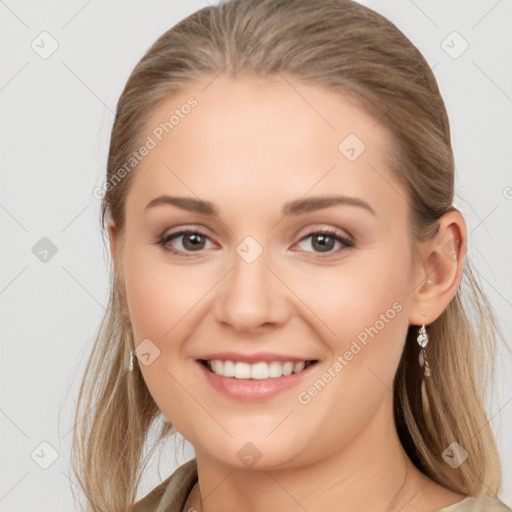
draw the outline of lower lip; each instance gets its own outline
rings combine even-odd
[[[280,393],[297,385],[318,363],[314,363],[298,373],[274,378],[260,379],[239,379],[221,376],[210,371],[200,362],[196,361],[209,383],[217,390],[231,398],[245,401],[250,400],[262,400],[272,398]]]

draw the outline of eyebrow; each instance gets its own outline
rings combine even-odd
[[[359,198],[344,196],[321,196],[302,199],[298,199],[284,204],[283,215],[299,215],[325,208],[337,205],[346,205],[359,207],[366,210],[375,216],[376,214],[372,207],[367,203]],[[145,208],[145,211],[158,206],[167,205],[172,205],[184,210],[210,216],[218,216],[219,213],[216,207],[210,202],[189,197],[179,197],[166,195],[162,195],[151,200]]]

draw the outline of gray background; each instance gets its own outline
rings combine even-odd
[[[69,463],[73,410],[84,363],[107,302],[108,282],[108,255],[99,228],[99,202],[91,192],[102,184],[115,103],[132,69],[147,47],[164,31],[195,10],[206,5],[206,0],[128,1],[75,0],[56,2],[0,0],[1,73],[0,80],[2,118],[0,214],[2,243],[0,286],[2,337],[0,420],[1,424],[0,505],[1,511],[75,511],[71,489],[74,485]],[[508,0],[400,0],[381,2],[362,2],[388,17],[418,46],[435,72],[450,116],[457,171],[456,182],[458,194],[455,203],[467,217],[471,257],[485,289],[494,306],[506,339],[511,340],[512,294],[512,58],[512,2]],[[495,375],[495,388],[487,406],[504,465],[502,500],[512,504],[512,367],[511,354],[502,349]],[[143,482],[142,496],[192,454],[189,446],[177,457],[171,443],[154,461]],[[59,47],[48,57],[53,44]]]

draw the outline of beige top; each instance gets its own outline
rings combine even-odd
[[[188,512],[182,510],[190,492],[197,481],[197,468],[196,459],[194,458],[181,466],[171,475],[141,500],[136,503],[132,512]],[[498,499],[488,496],[486,497],[467,497],[461,501],[437,511],[438,512],[511,512],[512,509],[508,507]]]

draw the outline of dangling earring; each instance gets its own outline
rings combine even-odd
[[[419,364],[420,368],[424,368],[424,373],[421,384],[421,393],[422,405],[425,417],[425,420],[432,432],[435,430],[434,425],[432,424],[430,407],[427,392],[426,393],[425,377],[431,378],[431,372],[426,358],[425,349],[429,341],[429,337],[426,331],[425,324],[418,330],[417,341],[420,347],[419,360]]]
[[[420,347],[421,347],[419,355],[419,364],[422,369],[424,366],[424,376],[429,377],[431,376],[431,372],[426,358],[425,349],[429,341],[429,337],[426,331],[425,324],[419,329],[417,337],[417,341]]]
[[[134,355],[134,351],[132,349],[130,352],[128,370],[130,372],[132,372],[134,368],[134,359],[135,359]]]
[[[134,350],[130,349],[134,346],[133,334],[129,328],[127,328],[125,334],[125,342],[127,347],[130,348],[129,356],[128,369],[129,372],[133,372],[135,363],[136,356],[135,358]]]

